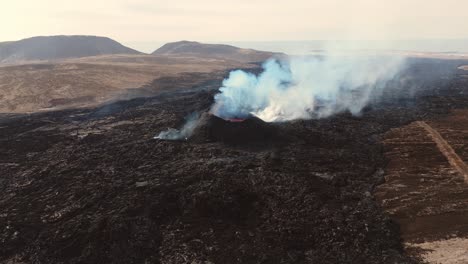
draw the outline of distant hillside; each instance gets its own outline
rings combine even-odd
[[[125,99],[133,97],[142,97],[155,94],[163,90],[190,88],[195,87],[205,82],[219,79],[218,85],[227,71],[236,68],[255,68],[256,65],[238,62],[196,57],[183,57],[115,54],[109,55],[65,59],[58,62],[50,61],[11,64],[0,64],[0,120],[2,113],[23,113],[89,106],[93,106],[119,98]],[[173,85],[176,80],[179,85]]]
[[[197,42],[187,41],[181,41],[166,44],[152,53],[154,55],[185,56],[189,56],[230,60],[245,62],[256,62],[263,61],[273,56],[282,55],[278,53],[267,52],[248,49],[243,49],[229,45],[215,44],[205,44]]]
[[[12,62],[34,60],[53,60],[67,58],[85,57],[90,56],[114,54],[140,54],[140,52],[129,48],[107,37],[87,36],[48,36],[44,37],[34,37],[17,41],[5,42],[0,42],[0,62]]]

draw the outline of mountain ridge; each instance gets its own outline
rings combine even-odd
[[[38,60],[55,60],[60,59],[85,57],[101,55],[120,54],[143,54],[140,52],[125,46],[118,42],[108,37],[81,35],[57,35],[55,36],[38,36],[15,41],[0,42],[0,62],[12,62]]]
[[[285,55],[281,53],[278,53],[239,48],[231,45],[223,44],[209,44],[193,41],[182,40],[184,41],[180,41],[167,43],[158,49],[151,53],[151,55],[183,56],[190,56],[221,59],[242,61],[245,62],[260,62],[272,57]]]

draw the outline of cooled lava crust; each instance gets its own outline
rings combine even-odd
[[[404,80],[414,80],[405,86],[398,80],[385,92],[384,100],[359,117],[342,114],[325,119],[288,122],[274,125],[290,139],[279,147],[274,139],[260,149],[250,144],[234,146],[218,141],[202,142],[153,140],[154,135],[169,127],[179,127],[187,114],[209,108],[222,80],[213,83],[209,92],[194,90],[114,103],[97,108],[61,111],[18,116],[6,115],[0,117],[0,263],[175,263],[253,264],[370,263],[414,263],[404,252],[398,226],[373,198],[373,191],[384,179],[386,164],[381,138],[391,128],[408,124],[415,120],[430,119],[468,105],[468,80],[466,71],[461,71],[455,76],[448,74],[464,62],[416,59]],[[225,136],[232,125],[216,118],[209,118],[214,137]],[[174,87],[191,80],[174,78],[171,83]],[[250,137],[250,129],[240,135],[231,134],[235,138]],[[415,87],[421,87],[413,97],[405,96]],[[252,121],[256,130],[258,122]]]
[[[254,116],[250,116],[246,118],[238,118],[224,119],[210,113],[204,113],[201,117],[197,126],[193,133],[191,140],[200,142],[207,141],[219,141],[227,143],[242,144],[242,143],[263,142],[272,140],[276,134],[275,126],[264,121]]]

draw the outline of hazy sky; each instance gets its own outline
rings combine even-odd
[[[236,0],[225,1],[221,0],[35,0],[0,0],[0,41],[14,40],[38,35],[79,34],[108,36],[124,43],[137,42],[165,42],[185,39],[203,41],[259,41],[282,40],[345,39],[410,39],[433,38],[468,38],[468,0]]]

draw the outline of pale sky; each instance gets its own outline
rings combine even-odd
[[[468,38],[468,0],[235,0],[106,0],[0,0],[0,41],[16,40],[39,35],[70,35],[75,34],[107,36],[124,43],[137,42],[160,42],[175,41],[184,39],[210,42],[217,41],[251,41],[341,39],[391,39]]]

